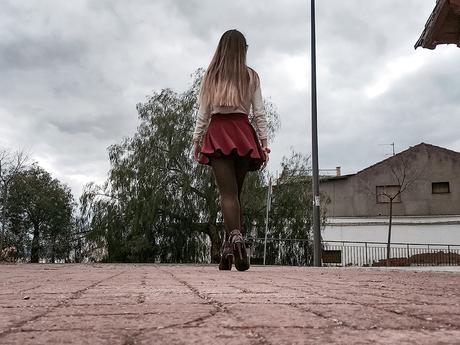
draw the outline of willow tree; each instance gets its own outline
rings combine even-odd
[[[191,149],[192,137],[197,111],[197,97],[202,71],[197,71],[188,90],[180,94],[168,88],[156,92],[143,103],[136,104],[140,122],[133,137],[124,139],[122,143],[113,145],[108,148],[111,167],[107,181],[102,185],[88,184],[85,189],[81,199],[82,213],[91,223],[91,231],[88,238],[107,250],[105,259],[109,261],[151,261],[159,259],[163,262],[201,262],[209,260],[206,241],[211,244],[211,257],[214,261],[218,256],[222,238],[222,224],[218,196],[213,175],[210,167],[197,164],[193,159]],[[279,124],[277,112],[268,101],[267,106],[272,134]],[[263,172],[253,173],[252,179],[263,180]]]

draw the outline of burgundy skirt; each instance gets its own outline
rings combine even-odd
[[[261,147],[255,131],[253,127],[250,123],[247,114],[239,113],[233,113],[229,114],[213,114],[203,141],[198,162],[202,164],[211,165],[212,158],[218,158],[224,156],[236,155],[240,157],[248,157],[250,161],[249,170],[252,171],[259,170],[266,159],[265,153]]]

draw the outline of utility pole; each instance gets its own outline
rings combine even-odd
[[[267,239],[268,229],[269,217],[269,213],[271,208],[271,204],[272,184],[272,179],[270,176],[269,181],[269,183],[267,192],[267,196],[266,215],[265,234],[264,242],[264,246],[263,265],[267,264],[266,263],[266,257]]]
[[[314,249],[314,266],[321,267],[321,245],[320,222],[320,206],[319,183],[318,151],[317,119],[317,103],[316,80],[316,44],[315,15],[315,0],[311,0],[311,82],[312,126],[312,157],[313,179],[313,227]]]

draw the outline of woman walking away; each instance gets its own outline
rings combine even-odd
[[[270,150],[267,146],[267,122],[262,99],[259,77],[257,73],[246,65],[246,55],[248,46],[242,33],[236,30],[229,30],[222,35],[213,58],[202,80],[199,98],[199,109],[193,139],[193,150],[195,159],[202,164],[211,165],[220,197],[220,204],[224,220],[225,233],[219,266],[219,270],[231,270],[233,260],[238,271],[243,271],[249,269],[249,262],[241,230],[241,205],[240,200],[243,183],[247,172],[262,169],[267,163]],[[251,105],[258,134],[251,125],[248,119]]]

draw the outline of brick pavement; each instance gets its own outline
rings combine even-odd
[[[460,272],[409,271],[365,268],[314,268],[254,266],[247,272],[219,272],[215,266],[134,264],[2,264],[0,270],[0,344],[112,344],[116,345],[153,344],[426,344],[460,344]]]

